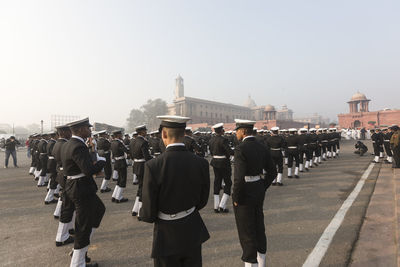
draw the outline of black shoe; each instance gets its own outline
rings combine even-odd
[[[117,179],[111,179],[116,182],[119,180]]]
[[[216,213],[219,213],[219,209],[214,209],[215,214]]]
[[[138,185],[140,183],[138,182],[133,182],[133,185]]]
[[[120,200],[116,199],[116,203],[121,203],[129,201],[128,200],[128,198],[121,198]]]
[[[56,240],[56,246],[58,247],[69,244],[74,242],[74,238],[70,236],[69,235],[68,239],[62,242],[57,242]]]
[[[37,187],[45,187],[47,185],[37,185]]]
[[[301,173],[305,171],[301,170],[300,170]]]
[[[309,168],[305,168],[305,169],[308,173],[309,169]]]
[[[132,212],[132,216],[137,216],[138,215],[137,212]]]
[[[219,213],[228,213],[229,211],[230,210],[226,208],[224,209],[220,207],[218,210],[219,210]]]
[[[101,193],[110,192],[111,190],[111,188],[106,187],[106,189],[101,189],[100,191]]]
[[[380,163],[373,160],[370,162],[375,163]]]
[[[309,168],[313,168],[312,164]]]
[[[297,179],[301,177],[297,176],[299,175],[295,175],[295,179],[296,177]]]
[[[323,161],[326,161],[326,159],[323,159]]]
[[[111,200],[113,202],[115,202],[116,200],[113,196]]]
[[[15,168],[19,168],[19,166],[17,165],[15,166],[13,167]]]
[[[36,176],[34,180],[37,181],[40,179],[37,177]]]
[[[44,186],[47,186],[49,182],[44,182]]]
[[[60,197],[58,193],[53,194],[54,197],[59,198]]]
[[[277,183],[273,183],[270,185],[275,186],[276,186]]]
[[[72,229],[69,229],[69,234],[71,235],[75,235],[75,231],[72,227]]]
[[[90,263],[86,264],[86,267],[98,267],[99,266],[98,263],[97,263],[93,262],[95,263]]]
[[[54,219],[58,220],[59,218],[59,216],[54,216]]]
[[[279,186],[283,186],[283,183],[279,182],[276,184]]]
[[[54,199],[50,201],[45,201],[45,205],[54,204],[52,203],[56,203],[59,201],[55,199]]]
[[[293,178],[293,176],[289,176],[286,178]]]

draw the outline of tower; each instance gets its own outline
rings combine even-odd
[[[175,92],[175,99],[177,99],[183,97],[184,97],[184,82],[183,78],[179,75],[178,76],[175,81],[176,81]]]
[[[352,96],[351,100],[347,102],[349,104],[350,112],[351,113],[365,112],[369,112],[369,99],[367,99],[365,95],[359,92],[358,92]]]

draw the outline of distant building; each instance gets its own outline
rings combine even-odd
[[[388,109],[377,111],[369,111],[369,102],[372,101],[363,94],[357,91],[347,103],[349,104],[349,113],[345,114],[338,114],[338,118],[340,127],[345,128],[372,128],[381,126],[385,125],[389,126],[393,124],[400,124],[400,110],[396,109],[392,110]]]
[[[243,105],[244,106],[196,98],[184,96],[184,81],[180,74],[175,81],[174,99],[172,104],[168,105],[168,111],[169,115],[173,115],[186,116],[191,118],[190,122],[193,128],[206,128],[216,123],[222,122],[227,124],[228,128],[230,123],[233,125],[235,119],[243,119],[256,120],[259,127],[268,128],[278,126],[286,128],[289,127],[303,127],[305,123],[293,121],[293,111],[284,105],[281,110],[276,110],[274,106],[269,104],[265,105],[257,106],[256,102],[249,95]]]
[[[328,118],[324,118],[320,115],[316,113],[312,114],[314,115],[308,116],[295,118],[295,120],[301,122],[306,123],[310,123],[314,124],[319,125],[322,127],[326,127],[328,126],[330,121],[329,120]]]

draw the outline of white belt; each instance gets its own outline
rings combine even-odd
[[[111,152],[109,151],[104,151],[104,154],[109,154]]]
[[[49,156],[48,159],[56,159],[52,156]]]
[[[147,160],[143,159],[134,159],[134,162],[144,162]]]
[[[213,158],[218,159],[226,159],[226,156],[220,156],[216,155],[214,156],[213,157]]]
[[[271,148],[271,150],[273,150],[278,151],[282,149],[278,148]]]
[[[245,178],[245,182],[255,182],[261,179],[260,175],[256,176],[247,176],[243,177]]]
[[[59,170],[63,170],[63,167],[60,167]]]
[[[155,152],[154,155],[160,155],[162,153],[158,152]]]
[[[47,153],[40,153],[40,155],[47,155]]]
[[[372,143],[375,143],[375,141],[372,141]]]
[[[193,207],[188,210],[176,213],[177,214],[166,214],[160,211],[158,213],[158,218],[159,218],[163,220],[177,220],[185,217],[189,215],[194,212],[195,208],[196,207]]]
[[[297,149],[299,147],[295,146],[290,146],[287,148],[293,149]]]
[[[384,142],[390,142],[390,140],[384,140]]]
[[[113,159],[117,160],[120,160],[125,159],[125,156],[121,156],[120,157],[116,157]]]
[[[329,142],[327,140],[323,140],[322,142]]]
[[[87,176],[83,173],[82,173],[75,175],[71,176],[67,176],[67,179],[76,179],[81,178]]]

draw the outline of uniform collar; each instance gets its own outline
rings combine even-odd
[[[84,139],[78,136],[74,135],[73,134],[71,138],[74,138],[79,140],[85,144],[85,143]]]
[[[255,138],[255,136],[248,136],[242,139],[244,140],[241,141],[245,141],[246,139]]]
[[[166,148],[180,146],[185,146],[185,144],[183,143],[171,143],[173,144],[169,144]]]

